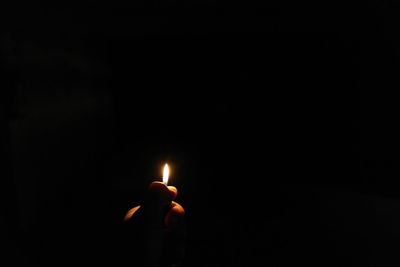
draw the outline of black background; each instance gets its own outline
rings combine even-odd
[[[61,2],[56,4],[44,1],[29,4],[17,2],[1,8],[2,26],[2,133],[1,226],[4,261],[31,266],[116,263],[135,265],[135,252],[123,251],[130,241],[121,228],[121,220],[126,210],[140,202],[149,182],[160,178],[163,163],[168,161],[172,167],[171,184],[180,189],[178,200],[186,209],[189,235],[185,266],[289,266],[295,264],[322,266],[384,266],[395,263],[400,229],[398,181],[397,78],[399,50],[397,4],[391,2],[333,3],[191,1],[111,2],[83,1],[79,4]]]

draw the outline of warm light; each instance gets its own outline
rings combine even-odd
[[[163,171],[163,183],[167,185],[168,184],[169,174],[170,170],[169,172],[169,168],[168,164],[165,164]]]

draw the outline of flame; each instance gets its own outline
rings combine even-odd
[[[166,163],[163,170],[163,183],[167,185],[168,184],[169,174],[170,173],[168,164]]]

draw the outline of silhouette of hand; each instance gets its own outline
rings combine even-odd
[[[124,218],[125,222],[130,223],[135,228],[136,236],[141,246],[143,261],[143,265],[147,267],[170,266],[178,266],[182,262],[185,250],[185,246],[186,232],[184,218],[185,211],[181,205],[174,201],[178,193],[177,189],[172,186],[167,186],[160,182],[152,182],[148,188],[145,199],[142,205],[135,207],[128,211]]]

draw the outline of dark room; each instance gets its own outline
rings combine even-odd
[[[178,0],[98,1],[17,1],[0,3],[0,108],[0,266],[48,267],[53,266],[233,267],[238,266],[399,266],[400,245],[400,171],[398,99],[400,56],[400,4],[395,1],[356,1],[342,2]]]

